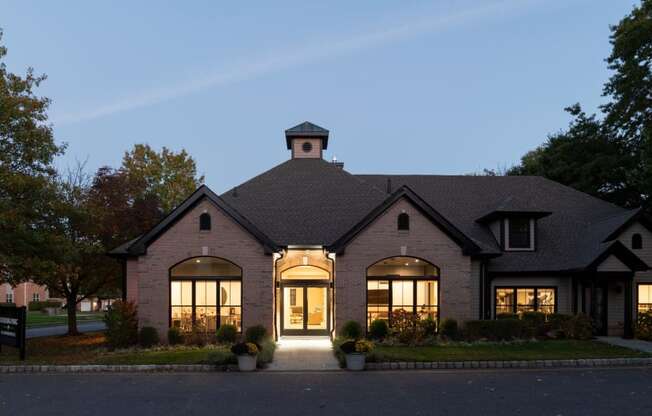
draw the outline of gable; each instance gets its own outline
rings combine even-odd
[[[618,236],[617,240],[648,264],[652,264],[652,232],[640,222],[636,221],[621,232]],[[635,234],[640,234],[642,238],[642,249],[638,250],[632,250],[632,236]]]
[[[631,269],[615,256],[611,255],[605,259],[602,263],[598,265],[597,270],[599,272],[618,272],[625,271],[623,272],[631,271]]]
[[[437,229],[436,234],[443,234],[465,254],[478,253],[480,250],[476,244],[457,229],[442,216],[429,206],[407,187],[401,187],[348,232],[332,245],[329,250],[339,253],[343,252],[346,246],[356,239],[361,234],[367,234],[369,228],[376,228],[381,225],[383,237],[391,236],[394,232],[398,237],[406,232],[398,230],[398,216],[404,213],[414,217],[418,221],[414,225],[410,224],[409,234],[423,234],[425,229]],[[434,233],[422,235],[426,238]]]

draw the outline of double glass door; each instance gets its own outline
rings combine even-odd
[[[327,335],[329,327],[328,287],[325,285],[321,286],[311,285],[284,285],[282,288],[282,334],[289,335]]]

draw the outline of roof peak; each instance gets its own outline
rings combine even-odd
[[[326,137],[329,135],[329,131],[309,121],[305,121],[297,125],[286,130],[285,131],[286,136],[294,137],[298,136],[303,137],[309,136],[316,137]]]

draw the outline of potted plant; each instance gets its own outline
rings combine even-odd
[[[366,340],[351,340],[343,343],[340,347],[341,351],[345,354],[346,360],[346,366],[348,370],[357,371],[363,370],[365,366],[366,354],[370,352],[373,348],[373,343]]]
[[[257,356],[260,350],[260,347],[253,343],[249,342],[241,342],[232,346],[231,350],[237,357],[239,370],[243,372],[248,372],[256,370]]]

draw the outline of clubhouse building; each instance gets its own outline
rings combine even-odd
[[[276,336],[307,335],[333,335],[348,319],[367,325],[374,319],[390,319],[392,310],[407,309],[422,318],[453,318],[460,321],[495,318],[497,314],[531,311],[571,314],[586,313],[593,318],[596,333],[631,337],[637,313],[652,309],[652,221],[639,209],[628,210],[538,176],[355,175],[345,170],[342,163],[324,161],[323,154],[329,143],[329,131],[306,121],[284,132],[291,159],[219,195],[202,185],[152,230],[110,252],[124,262],[124,295],[138,306],[140,326],[154,326],[163,335],[172,325],[189,331],[194,325],[213,333],[220,325],[233,324],[241,330],[260,323]]]

